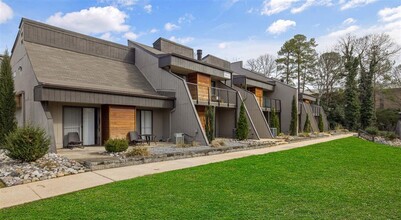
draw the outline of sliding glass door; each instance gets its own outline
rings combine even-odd
[[[93,145],[97,144],[97,134],[98,122],[97,118],[98,116],[96,108],[68,107],[64,107],[63,116],[63,135],[64,133],[63,142],[64,146],[68,146],[68,134],[72,132],[77,132],[80,138],[84,145]]]
[[[154,134],[153,133],[152,124],[152,111],[148,110],[140,110],[140,130],[141,134],[150,135]]]

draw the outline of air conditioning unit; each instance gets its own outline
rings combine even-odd
[[[273,138],[277,137],[277,128],[271,128],[270,127]]]
[[[175,144],[177,145],[181,145],[185,144],[184,135],[183,133],[176,133],[174,134],[175,140]]]

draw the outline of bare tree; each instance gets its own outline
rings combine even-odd
[[[247,64],[249,69],[252,71],[259,73],[267,77],[277,77],[276,73],[276,58],[273,56],[269,54],[264,54],[255,59],[251,59],[247,60]]]
[[[315,81],[315,86],[318,92],[318,99],[319,105],[323,95],[325,95],[325,102],[331,102],[331,95],[336,87],[337,87],[343,83],[344,76],[343,69],[343,65],[342,58],[340,54],[336,52],[326,52],[319,56],[316,70]]]
[[[401,64],[397,65],[399,66],[394,67],[392,73],[391,78],[391,82],[393,83],[391,83],[393,87],[401,88]]]

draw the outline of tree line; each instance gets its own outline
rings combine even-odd
[[[276,56],[269,54],[265,54],[247,61],[247,67],[251,70],[266,76],[278,79],[286,83],[297,87],[299,93],[310,92],[316,95],[318,102],[326,110],[331,127],[341,124],[352,130],[374,126],[376,122],[375,111],[375,95],[378,91],[388,88],[401,88],[401,64],[396,64],[395,60],[399,54],[401,47],[394,42],[389,35],[384,33],[367,35],[362,37],[350,35],[340,38],[332,50],[321,53],[316,52],[317,43],[314,38],[309,38],[299,33],[284,43]]]

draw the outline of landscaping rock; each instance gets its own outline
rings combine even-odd
[[[4,150],[0,150],[0,179],[6,186],[10,186],[54,178],[72,174],[75,174],[85,172],[85,167],[77,162],[53,153],[48,153],[42,158],[34,162],[23,162],[12,160],[11,158],[7,157]]]

